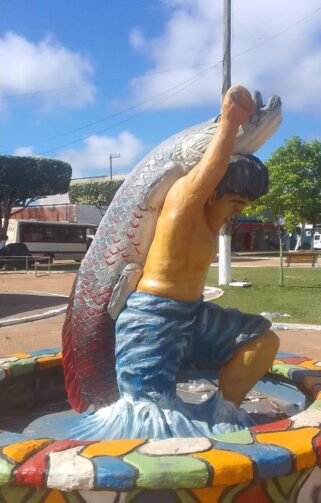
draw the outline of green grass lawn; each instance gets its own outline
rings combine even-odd
[[[240,268],[232,267],[232,276],[234,280],[241,280],[246,279],[251,281],[253,286],[248,288],[230,287],[224,287],[225,294],[214,302],[223,307],[235,307],[243,311],[255,313],[260,313],[264,311],[272,313],[276,312],[289,314],[292,318],[276,318],[272,321],[295,323],[321,324],[321,268],[298,269],[284,268],[284,288],[278,287],[279,273],[279,268],[263,267]],[[217,287],[218,267],[211,267],[208,275],[207,284]]]

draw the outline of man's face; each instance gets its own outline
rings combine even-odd
[[[209,200],[207,207],[207,211],[208,221],[210,226],[213,231],[218,229],[224,224],[229,222],[232,218],[237,216],[241,214],[245,206],[249,203],[249,199],[245,197],[232,193],[234,194],[226,194],[220,198],[216,200],[215,196]]]

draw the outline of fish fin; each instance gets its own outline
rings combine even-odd
[[[165,164],[163,169],[166,170],[163,176],[150,185],[146,199],[146,203],[150,208],[158,210],[160,209],[169,190],[174,183],[186,173],[178,162],[170,161]]]
[[[108,307],[108,311],[111,317],[115,320],[125,305],[128,297],[135,289],[142,274],[143,270],[141,264],[131,263],[126,266],[123,270],[121,275],[118,281],[114,287]]]
[[[74,360],[74,354],[72,344],[72,320],[74,296],[77,280],[76,276],[68,302],[67,310],[62,332],[62,358],[64,373],[64,382],[70,404],[77,412],[82,412],[86,410],[89,405],[82,393],[79,385],[76,367]]]

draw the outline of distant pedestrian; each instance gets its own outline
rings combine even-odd
[[[0,250],[2,250],[6,245],[6,241],[8,238],[3,231],[3,230],[0,229]]]

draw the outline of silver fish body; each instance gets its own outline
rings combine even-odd
[[[125,303],[130,292],[134,290],[141,275],[154,232],[159,212],[169,189],[177,179],[189,172],[201,159],[218,125],[219,116],[204,123],[188,128],[166,140],[148,154],[134,169],[119,189],[102,220],[89,250],[81,265],[70,301],[63,333],[63,356],[65,372],[65,382],[70,402],[76,410],[83,410],[93,403],[98,407],[114,400],[117,396],[114,349],[114,322]],[[233,152],[235,154],[253,153],[274,133],[281,121],[281,99],[275,95],[263,107],[261,96],[258,92],[255,97],[258,108],[246,124],[239,128]]]

